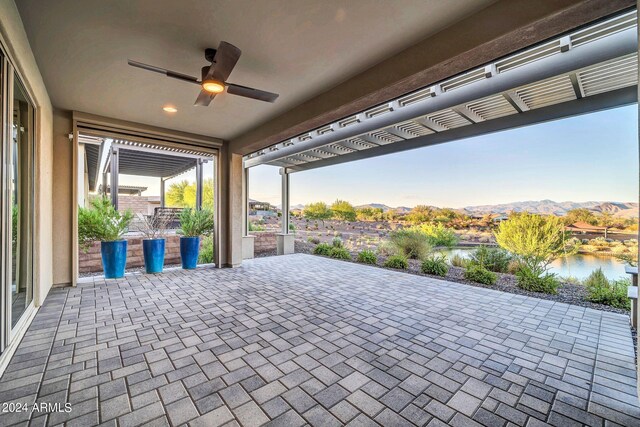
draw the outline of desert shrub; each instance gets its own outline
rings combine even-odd
[[[255,223],[251,221],[250,221],[248,225],[249,227],[249,231],[265,231],[265,226],[259,223]]]
[[[392,255],[384,262],[384,266],[389,268],[402,269],[407,269],[408,267],[408,261],[406,257],[402,255]]]
[[[432,248],[428,236],[424,233],[416,229],[404,229],[400,230],[392,231],[389,235],[390,240],[399,253],[410,259],[423,259],[430,253]]]
[[[568,275],[570,276],[563,276],[559,278],[560,281],[566,283],[568,283],[576,285],[582,285],[582,281],[578,278],[574,276]]]
[[[421,265],[421,271],[426,274],[430,274],[440,276],[446,276],[449,269],[446,259],[445,255],[431,255],[424,260]]]
[[[336,248],[342,248],[343,246],[343,241],[341,238],[336,236],[332,240],[332,246]]]
[[[464,273],[464,278],[471,281],[487,285],[492,285],[496,283],[497,278],[496,274],[486,269],[480,265],[474,264],[470,264]]]
[[[533,268],[525,264],[521,264],[515,274],[517,279],[517,286],[522,289],[527,291],[551,294],[557,294],[557,289],[560,284],[555,274],[545,272],[545,270],[541,268]]]
[[[326,243],[320,243],[314,248],[313,253],[317,255],[329,256],[332,248],[333,247]]]
[[[389,256],[398,254],[398,249],[392,242],[388,241],[383,241],[378,245],[377,250],[378,255],[385,256]]]
[[[455,233],[453,229],[445,227],[443,224],[423,224],[417,228],[428,236],[429,243],[433,246],[443,246],[450,247],[454,246],[458,243],[459,239]]]
[[[310,237],[306,240],[310,243],[316,244],[316,245],[320,243],[320,239],[317,237]]]
[[[469,260],[459,254],[456,254],[451,257],[450,258],[450,264],[453,266],[458,267],[465,268],[469,265]]]
[[[545,216],[523,212],[511,214],[507,220],[501,222],[495,236],[497,243],[503,248],[515,255],[520,265],[516,273],[518,284],[521,288],[537,292],[556,293],[559,282],[553,274],[548,273],[548,266],[554,259],[575,253],[578,247],[575,241],[571,240],[562,218],[551,215]]]
[[[335,246],[330,248],[329,252],[329,256],[332,258],[347,260],[351,260],[352,258],[350,253],[346,248],[340,247],[335,247]]]
[[[205,235],[202,239],[198,261],[199,264],[208,264],[214,262],[214,252],[213,235]]]
[[[470,254],[469,260],[471,263],[480,265],[490,271],[504,273],[508,271],[508,267],[512,257],[508,252],[500,248],[480,246]]]
[[[584,282],[587,292],[587,299],[592,302],[608,305],[612,307],[630,309],[630,302],[627,296],[627,287],[631,284],[629,279],[611,280],[607,279],[602,271],[599,267],[591,273]]]
[[[360,252],[359,251],[357,258],[358,262],[368,264],[376,264],[377,262],[377,258],[374,252],[370,250],[364,250]]]

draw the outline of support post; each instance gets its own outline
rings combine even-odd
[[[242,198],[243,202],[242,217],[242,227],[243,231],[242,244],[242,259],[252,259],[255,255],[255,236],[249,234],[249,196],[248,198],[249,190],[248,186],[249,184],[249,168],[243,168],[242,185]]]
[[[282,178],[281,218],[282,226],[282,233],[277,236],[277,254],[279,255],[294,254],[294,242],[295,236],[289,233],[290,218],[289,217],[290,207],[289,174],[283,167],[280,171]]]
[[[198,159],[196,165],[196,209],[199,210],[202,208],[203,182],[203,163],[201,159]]]
[[[160,204],[161,208],[165,208],[165,180],[164,178],[160,178]]]
[[[111,182],[111,189],[110,187],[111,194],[111,198],[112,204],[117,211],[118,209],[118,195],[119,185],[118,181],[119,175],[119,153],[117,147],[112,147],[111,154],[110,164]]]
[[[108,181],[106,169],[102,174],[102,187],[101,192],[103,196],[103,197],[107,197]]]
[[[289,234],[289,212],[290,208],[289,203],[289,175],[284,168],[279,171],[282,177],[281,213],[282,215],[282,234]]]

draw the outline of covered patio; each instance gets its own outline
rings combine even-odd
[[[72,403],[73,410],[20,411],[0,414],[0,425],[7,426],[31,421],[35,425],[133,425],[306,425],[491,425],[638,425],[640,421],[633,344],[626,316],[308,255],[294,255],[248,260],[238,269],[173,270],[161,276],[134,274],[116,282],[94,278],[79,282],[77,287],[52,289],[25,336],[0,382],[0,401],[8,403]]]

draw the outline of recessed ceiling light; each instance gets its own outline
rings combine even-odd
[[[177,108],[176,108],[172,106],[166,106],[162,108],[165,112],[174,113],[178,111]]]

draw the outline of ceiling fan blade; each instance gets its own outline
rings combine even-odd
[[[216,52],[213,62],[207,73],[207,78],[212,78],[224,82],[226,81],[236,64],[241,54],[241,50],[233,45],[224,41],[221,41]]]
[[[128,60],[128,64],[134,67],[166,75],[168,77],[177,79],[193,83],[200,84],[197,78],[192,76],[158,67],[151,65],[146,64],[131,60]]]
[[[235,84],[227,83],[227,92],[231,94],[245,97],[263,101],[272,103],[276,101],[280,94],[273,93],[252,88]]]
[[[194,104],[196,106],[208,106],[214,98],[217,95],[203,90],[201,90]]]

